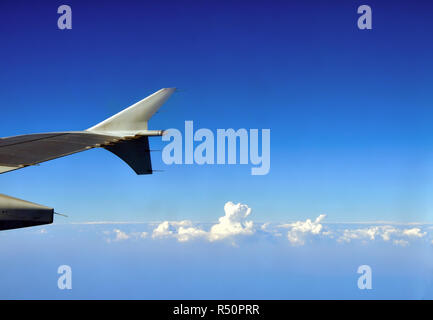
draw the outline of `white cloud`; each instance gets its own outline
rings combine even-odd
[[[426,234],[426,232],[421,232],[421,229],[419,228],[410,228],[412,229],[407,229],[403,230],[403,234],[406,236],[411,237],[415,237],[420,238],[425,236]]]
[[[162,238],[166,237],[173,236],[177,237],[178,236],[180,229],[185,238],[188,235],[194,234],[197,229],[194,228],[192,222],[188,220],[184,220],[182,221],[165,221],[161,223],[154,229],[152,234],[152,238]]]
[[[177,237],[178,241],[183,242],[185,242],[198,237],[206,237],[207,235],[208,234],[204,231],[203,230],[192,227],[184,228],[186,227],[180,227],[178,231]]]
[[[118,229],[114,229],[115,237],[114,241],[117,241],[126,240],[130,238],[130,236],[124,232]]]
[[[396,245],[398,245],[404,247],[408,245],[410,243],[406,240],[400,239],[399,240],[395,240],[392,242]]]
[[[327,216],[321,213],[313,222],[310,218],[304,221],[299,221],[292,223],[280,225],[280,227],[290,228],[287,234],[287,238],[292,245],[305,245],[305,239],[308,234],[318,235],[322,232],[323,226],[320,222]]]
[[[346,229],[343,231],[343,235],[340,236],[337,241],[342,242],[350,242],[351,240],[360,239],[364,239],[375,240],[375,237],[378,235],[379,231],[379,227],[375,226],[373,227],[358,229],[350,230],[352,229]]]
[[[219,223],[212,226],[209,233],[209,240],[211,241],[220,240],[225,238],[234,236],[239,235],[250,235],[254,233],[253,226],[253,221],[246,221],[247,217],[251,214],[252,210],[247,205],[238,203],[239,204],[235,204],[229,200],[224,207],[225,215],[219,218]]]
[[[178,222],[174,221],[165,221],[159,224],[153,231],[152,238],[156,239],[157,238],[172,237],[177,238],[178,241],[183,242],[198,238],[204,238],[210,241],[215,241],[240,235],[250,235],[254,233],[254,225],[252,221],[247,221],[247,217],[250,215],[252,210],[246,205],[240,203],[235,204],[229,200],[224,207],[225,215],[219,218],[219,222],[211,227],[209,231],[206,231],[193,225],[191,221],[186,220]]]
[[[269,227],[270,223],[265,223],[259,228],[263,231],[267,231],[268,227]]]
[[[393,243],[398,245],[402,245],[406,246],[410,243],[406,240],[402,239],[403,237],[416,238],[421,238],[425,236],[427,232],[421,232],[421,228],[401,229],[388,225],[384,226],[373,226],[365,228],[355,229],[345,229],[342,235],[338,239],[339,242],[349,242],[352,240],[374,240],[378,237],[381,237],[385,241],[389,241],[393,238]]]
[[[107,241],[109,243],[113,241],[122,241],[132,239],[132,238],[137,239],[143,239],[147,237],[148,233],[146,232],[134,232],[128,233],[123,231],[119,229],[114,229],[112,232],[108,231],[101,232],[105,235],[109,235],[113,233],[115,234],[114,239],[108,238]]]
[[[399,231],[399,230],[392,226],[383,226],[381,230],[382,231],[380,235],[384,241],[389,241],[393,235],[397,234]]]
[[[417,241],[428,234],[423,230],[430,230],[428,225],[401,224],[389,222],[386,224],[370,222],[366,223],[350,223],[346,224],[336,223],[322,223],[327,216],[323,213],[315,219],[307,219],[279,225],[267,222],[259,224],[256,229],[251,217],[252,210],[248,205],[229,201],[224,206],[224,215],[219,218],[217,223],[207,228],[200,224],[194,223],[188,220],[176,221],[163,221],[155,225],[151,223],[146,225],[154,228],[149,232],[127,232],[117,229],[102,233],[108,236],[114,234],[114,238],[106,240],[110,242],[132,239],[144,239],[150,236],[152,239],[173,238],[180,242],[186,242],[197,239],[201,239],[212,242],[226,239],[234,245],[238,236],[255,235],[259,237],[279,239],[283,241],[281,228],[286,228],[286,239],[293,245],[303,245],[312,238],[329,239],[342,243],[349,243],[355,241],[359,241],[363,243],[380,240],[400,246],[407,246],[413,241]],[[426,237],[428,242],[432,241],[430,237]]]
[[[166,237],[172,234],[173,234],[174,230],[173,231],[169,221],[165,221],[160,224],[153,230],[152,238],[157,238]]]

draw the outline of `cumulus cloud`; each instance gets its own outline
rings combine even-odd
[[[225,204],[224,209],[225,215],[219,218],[218,223],[211,226],[210,230],[206,231],[196,226],[189,220],[179,221],[165,221],[159,224],[153,231],[152,238],[160,238],[173,237],[177,239],[178,241],[183,242],[198,238],[204,238],[210,241],[216,241],[240,235],[250,235],[254,233],[254,226],[253,221],[247,220],[252,211],[247,205],[239,203],[235,204],[230,201]]]
[[[122,241],[134,238],[135,239],[142,239],[147,237],[148,233],[146,232],[134,232],[128,233],[119,229],[114,229],[112,232],[108,231],[104,231],[103,234],[105,235],[109,235],[114,233],[114,239],[109,238],[108,237],[107,242],[118,241]]]
[[[321,221],[327,216],[324,214],[320,214],[313,222],[310,218],[304,221],[299,221],[292,223],[284,224],[279,227],[289,228],[290,229],[287,234],[287,238],[292,245],[304,245],[306,236],[310,234],[313,235],[319,235],[323,228]]]
[[[219,218],[218,222],[208,227],[202,224],[194,223],[188,220],[176,221],[164,221],[156,225],[148,224],[149,232],[127,232],[119,228],[104,232],[104,235],[111,237],[107,242],[143,239],[148,237],[156,240],[165,238],[174,239],[180,242],[186,242],[199,239],[211,242],[226,240],[235,245],[237,237],[255,235],[264,239],[280,239],[277,241],[288,241],[291,245],[300,246],[315,238],[327,239],[343,243],[348,243],[356,241],[363,243],[374,241],[382,241],[391,243],[398,246],[406,246],[426,236],[428,242],[433,242],[424,230],[430,230],[430,226],[408,224],[404,225],[395,223],[383,224],[381,222],[368,224],[356,223],[343,224],[335,223],[324,223],[325,214],[321,214],[317,218],[302,220],[284,224],[277,224],[268,222],[259,224],[256,229],[251,217],[252,210],[248,205],[229,201],[224,206],[224,214]]]
[[[322,214],[314,220],[308,219],[304,221],[299,221],[292,223],[280,225],[279,227],[289,228],[287,234],[287,238],[292,245],[304,245],[309,236],[319,235],[331,239],[335,239],[341,243],[349,243],[353,241],[359,241],[365,243],[379,239],[387,242],[391,242],[396,245],[402,246],[406,246],[410,244],[409,239],[419,239],[426,236],[428,232],[423,232],[419,227],[409,228],[399,227],[392,225],[372,225],[359,228],[338,228],[338,224],[333,226],[331,231],[329,225],[324,230],[323,221],[326,215]]]
[[[381,230],[382,231],[380,235],[384,241],[388,241],[391,239],[391,235],[392,236],[399,233],[399,230],[396,228],[392,226],[383,226]]]
[[[118,229],[114,229],[115,237],[114,241],[117,241],[126,240],[130,238],[130,236],[124,232]]]
[[[229,200],[224,207],[225,215],[219,218],[219,223],[212,226],[209,233],[209,238],[211,241],[220,240],[225,238],[234,236],[239,235],[250,235],[254,233],[253,226],[253,221],[246,221],[247,217],[251,214],[252,210],[247,205],[238,203],[239,204],[235,204]]]
[[[425,236],[427,232],[422,232],[420,228],[400,229],[390,225],[386,225],[384,226],[372,226],[364,228],[352,229],[345,229],[342,235],[338,239],[339,242],[349,242],[352,240],[374,240],[378,237],[385,241],[389,241],[393,238],[392,242],[397,245],[407,246],[410,243],[406,240],[401,238],[421,238]]]
[[[188,220],[184,220],[182,221],[165,221],[161,223],[153,230],[152,237],[153,239],[160,238],[175,237],[181,242],[185,242],[198,237],[205,237],[207,233],[199,228],[194,227],[192,222]]]
[[[363,240],[367,239],[371,240],[375,240],[375,239],[379,232],[379,227],[375,226],[373,227],[364,228],[356,229],[345,229],[342,234],[338,239],[339,242],[349,242],[352,240],[357,240],[361,239]],[[386,237],[390,236],[389,235],[388,233]]]
[[[182,220],[184,221],[165,221],[161,223],[154,229],[152,234],[152,238],[161,238],[168,237],[174,235],[178,233],[179,228],[184,227],[188,227],[192,226],[192,222],[187,220]]]
[[[207,233],[203,230],[197,228],[191,227],[185,228],[187,227],[180,227],[178,231],[177,237],[178,241],[183,242],[185,242],[195,238],[202,237],[206,237],[207,235]]]
[[[421,238],[425,236],[426,234],[426,232],[421,232],[421,229],[419,228],[414,228],[410,229],[407,229],[403,230],[403,234],[406,236],[410,237],[414,237]]]

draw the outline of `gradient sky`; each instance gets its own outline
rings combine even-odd
[[[29,133],[85,129],[163,87],[176,86],[180,89],[151,121],[151,129],[183,128],[185,120],[193,120],[196,128],[271,128],[271,173],[262,177],[250,176],[250,166],[165,166],[160,160],[160,153],[153,153],[154,168],[166,171],[150,176],[137,177],[118,159],[103,150],[94,150],[1,176],[2,192],[55,207],[58,211],[67,212],[74,221],[102,220],[152,220],[182,218],[210,221],[227,200],[248,203],[261,220],[281,220],[302,218],[309,214],[327,213],[332,221],[390,220],[405,221],[433,221],[432,147],[433,133],[431,129],[432,103],[433,46],[431,35],[433,30],[432,5],[418,2],[416,8],[408,1],[370,2],[374,12],[373,31],[359,31],[356,24],[358,1],[307,1],[235,2],[213,1],[115,2],[69,1],[73,14],[73,30],[61,31],[57,29],[57,2],[3,1],[0,5],[0,32],[2,36],[0,91],[3,118],[0,137]],[[152,149],[161,149],[163,144],[156,138],[151,141]]]
[[[328,222],[358,222],[381,221],[433,223],[433,40],[433,3],[428,1],[328,1],[76,1],[4,1],[0,3],[0,75],[1,137],[32,133],[86,129],[164,87],[180,88],[150,121],[150,129],[183,128],[185,120],[193,120],[196,128],[271,129],[271,170],[267,176],[250,176],[250,165],[192,165],[168,166],[163,163],[159,152],[152,153],[153,169],[165,170],[149,176],[137,176],[119,159],[105,150],[92,150],[0,176],[1,193],[53,207],[70,218],[56,217],[56,226],[1,233],[3,243],[16,243],[17,253],[3,249],[2,254],[12,258],[14,266],[31,263],[27,243],[40,236],[39,230],[53,231],[52,242],[37,241],[46,248],[35,253],[46,257],[49,262],[37,264],[41,270],[56,269],[55,253],[65,248],[75,248],[64,260],[83,261],[73,242],[75,230],[69,223],[93,221],[140,221],[188,220],[214,223],[222,214],[226,201],[245,203],[252,208],[255,221],[281,223],[314,218],[324,213]],[[306,267],[305,277],[321,278],[359,247],[315,246],[295,252],[286,244],[279,243],[272,249],[263,244],[258,251],[276,263],[253,270],[271,273],[283,251],[282,265],[302,256],[301,261],[286,280],[294,282]],[[345,297],[360,297],[356,288],[344,289],[348,279],[354,278],[351,272],[342,275],[338,292],[309,291],[310,286],[298,285],[305,291],[272,291],[284,271],[280,268],[273,279],[264,277],[265,297]],[[123,261],[127,264],[145,266],[145,260],[121,260],[144,251],[152,256],[152,246],[107,249],[88,229],[82,241],[86,245],[85,256],[90,257],[96,252],[110,252],[102,261]],[[152,266],[156,271],[167,262],[166,256],[179,249],[189,257],[208,251],[206,246],[181,248],[166,243]],[[368,3],[373,8],[373,30],[357,29],[357,6]],[[65,3],[72,7],[73,30],[57,30],[57,7]],[[128,297],[152,297],[131,291],[134,283],[117,278],[113,291],[107,291],[105,297],[116,297],[116,292],[133,292]],[[403,261],[411,249],[392,247],[390,259],[382,270],[389,270]],[[247,243],[244,255],[232,263],[239,272],[254,256],[255,246]],[[418,285],[431,270],[431,260],[412,258],[410,264],[425,267],[416,280]],[[0,291],[3,297],[24,297],[25,276],[21,285]],[[210,275],[213,271],[221,275],[215,281],[223,280],[230,270],[211,268],[212,258],[201,265]],[[332,252],[336,258],[321,271],[308,269]],[[205,291],[210,298],[224,298],[229,289],[212,291],[214,283],[208,283]],[[59,297],[33,284],[29,297]],[[373,262],[390,249],[385,245],[377,245],[371,256]],[[424,298],[426,293],[410,289],[413,284],[410,280],[400,291]],[[212,247],[218,257],[232,258],[234,251]],[[129,266],[118,265],[107,271],[110,276],[127,272]],[[167,281],[153,297],[162,297],[173,289]],[[200,281],[194,284],[184,297],[197,297]],[[250,291],[252,297],[264,297],[246,285],[234,298]],[[165,144],[157,137],[151,139],[151,149],[162,149]],[[391,286],[374,297],[398,296]],[[74,297],[97,297],[105,291],[97,290],[93,295],[75,291]],[[410,278],[410,273],[402,265],[396,274]],[[88,263],[97,269],[104,263],[90,259]],[[238,281],[245,283],[258,275],[252,273]],[[182,270],[195,271],[183,259]],[[55,245],[62,236],[70,239],[62,245]],[[385,282],[391,285],[395,279],[388,275]],[[170,297],[182,298],[180,290]],[[188,288],[188,282],[182,283],[179,288]],[[138,278],[144,275],[134,269]]]

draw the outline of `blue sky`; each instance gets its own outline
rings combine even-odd
[[[57,8],[61,2],[1,1],[0,6],[0,102],[3,120],[0,129],[1,137],[30,133],[86,129],[163,87],[180,88],[150,121],[151,129],[183,128],[185,120],[193,120],[196,128],[244,128],[271,129],[271,170],[267,176],[250,176],[250,165],[220,166],[166,166],[157,151],[152,156],[154,169],[165,170],[150,176],[137,176],[120,160],[105,150],[93,150],[2,175],[0,192],[53,207],[58,211],[68,214],[70,218],[56,217],[56,225],[45,228],[52,240],[42,253],[52,264],[61,246],[74,247],[75,223],[94,221],[140,222],[189,220],[204,223],[214,223],[224,214],[223,207],[226,202],[244,203],[253,209],[255,223],[285,223],[312,219],[326,213],[326,222],[344,223],[385,221],[407,223],[418,222],[433,223],[433,133],[431,129],[433,86],[433,6],[430,2],[392,1],[368,1],[373,10],[373,30],[358,30],[358,1],[198,1],[103,1],[68,1],[73,13],[73,29],[57,30]],[[299,270],[332,252],[342,260],[347,253],[341,244],[307,244],[295,249],[286,241],[275,244],[275,256],[283,252],[287,264],[303,250],[311,250],[314,260],[303,260]],[[20,255],[3,248],[3,254],[13,255],[15,263],[32,261],[21,256],[28,253],[27,243],[41,236],[37,227],[33,231],[14,231],[0,234],[2,241],[14,243]],[[132,257],[139,251],[152,252],[152,245],[123,243],[101,260],[145,263]],[[387,267],[398,264],[411,247],[394,245],[390,242],[383,245],[371,245],[374,258],[390,248],[393,255]],[[246,250],[244,261],[232,262],[235,267],[243,266],[258,244],[263,254],[270,251],[259,241],[233,249],[230,244],[215,248],[224,257],[230,257],[232,250]],[[82,242],[90,244],[84,253],[89,255],[110,244],[87,228]],[[160,265],[177,247],[165,242],[156,260]],[[187,256],[206,250],[207,245],[187,246],[184,252]],[[162,149],[165,144],[157,137],[151,140],[151,149]],[[23,297],[22,290],[11,285],[10,297]],[[281,291],[268,291],[266,297],[289,297]],[[34,284],[35,295],[52,296]],[[224,297],[224,289],[213,294],[209,288],[208,297]],[[127,266],[117,265],[110,273],[127,271]],[[67,258],[80,261],[78,251]],[[356,287],[348,296],[359,297]],[[255,271],[270,272],[271,265]],[[326,297],[326,291],[311,296]],[[317,278],[327,273],[312,272]],[[125,288],[133,284],[126,280]]]

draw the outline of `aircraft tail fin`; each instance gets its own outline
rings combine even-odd
[[[149,96],[96,125],[86,130],[95,133],[122,136],[135,135],[139,134],[148,135],[144,133],[148,130],[148,121],[154,114],[167,100],[174,92],[177,88],[163,88]]]

